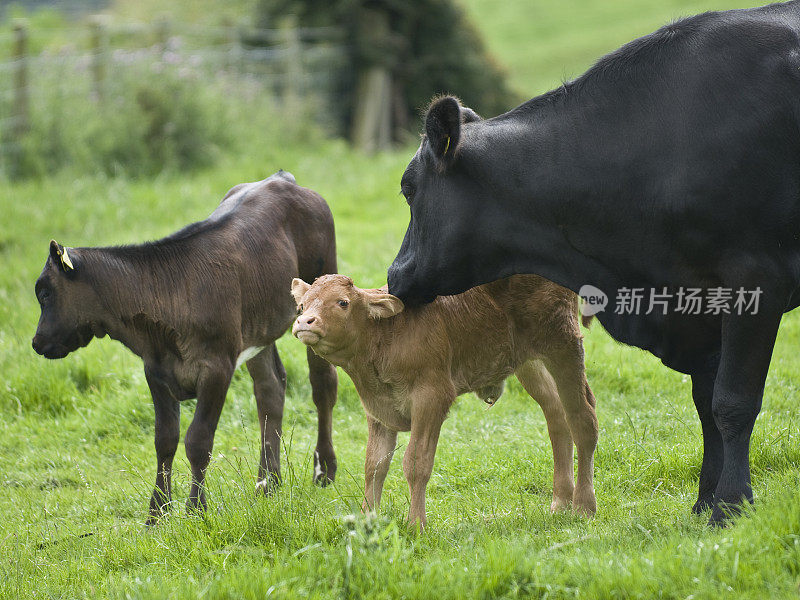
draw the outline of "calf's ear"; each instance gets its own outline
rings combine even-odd
[[[311,286],[300,278],[294,278],[292,281],[291,292],[295,300],[298,305],[300,304],[301,300]]]
[[[390,318],[400,313],[404,308],[403,302],[398,298],[390,294],[378,294],[373,296],[369,296],[367,305],[369,316],[374,319]]]
[[[59,244],[54,240],[50,240],[50,255],[55,265],[65,272],[71,272],[75,268],[68,253],[68,249]]]
[[[460,138],[461,124],[461,107],[459,101],[450,95],[434,101],[427,111],[425,128],[429,144],[434,156],[442,167],[448,160],[453,157]]]

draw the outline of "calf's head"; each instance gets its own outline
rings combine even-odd
[[[474,282],[480,275],[474,272],[477,266],[487,262],[487,257],[483,254],[485,246],[480,238],[482,227],[475,227],[484,204],[492,202],[492,189],[487,185],[485,174],[492,169],[490,162],[496,159],[485,145],[484,123],[477,114],[452,97],[443,97],[433,102],[427,112],[424,138],[401,179],[401,191],[410,206],[410,222],[399,252],[388,272],[388,290],[407,303],[431,302],[436,295],[456,294],[485,281]]]
[[[70,249],[62,246],[53,240],[50,244],[50,252],[44,268],[35,285],[35,293],[41,309],[41,314],[35,335],[32,341],[33,349],[39,354],[51,359],[63,358],[71,352],[88,344],[93,336],[89,315],[89,288],[80,276],[81,264],[77,254]]]
[[[319,355],[335,362],[336,357],[350,354],[359,340],[365,333],[370,321],[394,316],[403,310],[403,303],[397,298],[381,290],[366,290],[355,287],[351,278],[341,275],[325,275],[315,280],[311,285],[296,277],[292,283],[292,293],[298,306],[298,314],[292,329],[293,335],[315,351]]]

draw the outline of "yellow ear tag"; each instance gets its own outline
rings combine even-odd
[[[65,246],[60,256],[62,264],[66,270],[74,270],[73,264],[67,252],[67,248]]]
[[[445,149],[443,154],[446,155],[448,151],[450,143],[450,138],[449,135],[446,139],[446,144]]]

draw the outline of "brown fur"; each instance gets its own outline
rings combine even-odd
[[[437,298],[433,303],[403,310],[403,302],[383,290],[361,290],[347,276],[325,275],[310,285],[296,278],[292,291],[301,310],[292,332],[325,359],[345,369],[355,384],[369,419],[366,466],[365,510],[377,508],[398,431],[412,431],[403,464],[411,492],[410,522],[425,526],[425,487],[430,476],[440,428],[456,396],[473,391],[490,404],[497,400],[507,377],[514,373],[543,409],[548,424],[555,460],[553,511],[572,504],[576,510],[592,515],[597,510],[592,481],[593,455],[597,439],[596,405],[584,373],[582,340],[577,319],[577,298],[573,293],[538,276],[519,275],[474,288],[462,294]],[[577,486],[573,485],[572,439],[579,449]]]
[[[60,261],[64,248],[52,241],[50,256],[35,286],[42,313],[32,347],[47,358],[60,358],[104,335],[118,340],[143,359],[146,377],[154,401],[157,478],[150,505],[151,524],[169,507],[171,495],[171,467],[179,439],[179,401],[197,397],[197,407],[185,439],[186,452],[193,472],[189,503],[192,508],[205,507],[203,484],[217,424],[237,359],[244,350],[255,347],[263,349],[245,362],[253,380],[261,432],[259,484],[265,491],[280,480],[280,441],[286,375],[274,344],[295,318],[294,304],[287,290],[293,277],[313,277],[336,270],[333,218],[325,202],[316,192],[297,186],[289,174],[280,173],[264,181],[233,187],[208,219],[189,226],[163,240],[134,246],[68,249],[74,268],[69,268]],[[336,370],[309,350],[308,357],[313,398],[319,415],[319,435],[315,458],[315,481],[324,484],[335,477],[336,462],[331,439],[331,415],[337,392]]]

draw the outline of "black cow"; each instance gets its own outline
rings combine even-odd
[[[744,499],[752,501],[749,466],[749,443],[782,314],[800,304],[800,1],[753,9],[707,13],[675,22],[604,57],[583,75],[494,119],[483,120],[450,96],[436,100],[427,111],[424,139],[401,179],[401,188],[411,207],[411,222],[388,276],[389,291],[406,302],[426,301],[516,273],[537,273],[577,292],[588,283],[608,294],[609,307],[597,317],[615,339],[651,351],[668,366],[692,376],[694,400],[702,423],[704,450],[696,512],[712,507],[711,522],[718,523]],[[686,310],[688,292],[706,300],[700,311]],[[632,294],[645,297],[638,312],[630,301]],[[652,303],[667,297],[672,304]],[[720,294],[729,298],[721,308]]]
[[[261,445],[258,487],[266,491],[280,480],[280,442],[286,375],[274,343],[295,319],[295,303],[289,291],[293,277],[310,279],[336,271],[334,221],[325,200],[313,191],[298,186],[291,175],[282,171],[263,181],[234,186],[207,220],[192,224],[163,240],[139,245],[103,248],[66,248],[52,241],[48,259],[35,287],[42,312],[32,348],[49,359],[61,358],[98,337],[111,336],[142,358],[155,409],[155,443],[158,469],[148,522],[153,524],[168,507],[171,496],[171,467],[179,439],[179,401],[197,397],[196,413],[184,439],[192,474],[189,508],[206,508],[203,486],[216,428],[234,370],[244,361],[253,380],[261,432]],[[313,400],[317,408],[319,432],[315,456],[315,481],[323,485],[335,477],[336,463],[331,436],[331,413],[337,397],[337,371],[309,349],[307,354]]]

